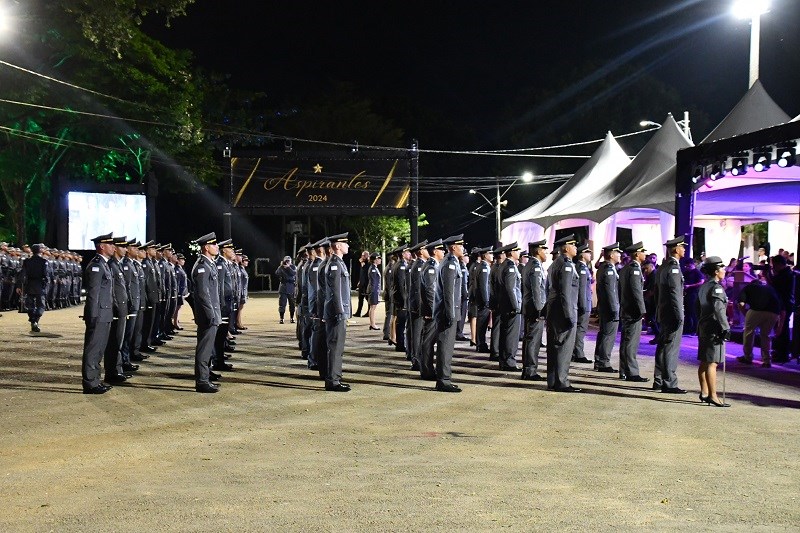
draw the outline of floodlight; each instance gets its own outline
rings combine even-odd
[[[478,192],[474,189],[470,189],[469,192],[471,194],[475,194]]]
[[[522,176],[521,178],[523,182],[529,183],[533,181],[534,177],[532,173],[530,172],[525,172]]]
[[[768,12],[771,4],[770,0],[737,0],[732,7],[732,12],[737,18],[744,19],[752,19]]]
[[[763,172],[769,169],[771,164],[772,148],[770,147],[764,147],[754,152],[753,157],[753,169],[757,172]]]
[[[748,158],[747,153],[744,153],[739,155],[732,158],[731,174],[734,176],[739,176],[743,175],[747,173]]]
[[[777,165],[782,168],[785,168],[796,165],[796,141],[791,141],[793,142],[779,144],[777,147],[776,157]]]

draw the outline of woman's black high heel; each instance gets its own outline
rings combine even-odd
[[[717,407],[730,407],[730,404],[721,402],[719,403],[710,398],[711,397],[707,398],[707,403],[708,401],[709,405],[713,405]]]
[[[701,392],[699,395],[699,399],[701,402],[702,403],[708,403],[709,399],[709,397],[704,397]]]

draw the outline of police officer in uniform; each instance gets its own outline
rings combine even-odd
[[[603,247],[604,262],[599,265],[597,272],[597,288],[599,327],[594,356],[594,369],[599,372],[610,373],[618,372],[611,365],[611,355],[619,326],[619,277],[616,266],[619,262],[621,257],[621,250],[619,241]]]
[[[478,249],[478,258],[473,276],[474,278],[474,292],[470,298],[470,304],[474,306],[476,317],[476,330],[475,335],[476,351],[479,353],[490,353],[490,348],[486,341],[486,337],[491,315],[490,306],[491,297],[490,280],[490,265],[492,264],[493,256],[492,246]]]
[[[439,269],[437,281],[437,291],[441,295],[440,304],[434,310],[434,319],[438,329],[436,359],[436,391],[458,393],[462,390],[451,382],[451,365],[455,343],[457,322],[460,316],[461,294],[461,276],[460,259],[463,254],[463,235],[456,235],[443,240],[443,244],[447,247],[448,252],[444,257]]]
[[[308,294],[307,289],[307,278],[306,271],[310,265],[309,252],[308,250],[312,243],[307,243],[298,250],[298,255],[300,261],[297,267],[296,300],[296,311],[297,317],[296,334],[302,359],[307,360],[309,349],[308,340],[305,334],[308,322],[307,301]]]
[[[412,362],[412,370],[419,370],[419,354],[421,341],[423,321],[420,311],[420,287],[422,271],[426,260],[429,256],[425,247],[427,244],[427,239],[411,247],[410,251],[413,259],[409,267],[409,278],[407,304],[409,314],[408,319],[410,326],[409,330],[410,334],[408,339],[406,339],[408,351]]]
[[[701,287],[696,305],[698,320],[698,354],[697,359],[701,362],[697,372],[701,389],[700,400],[717,407],[729,407],[730,405],[721,401],[717,396],[716,383],[716,369],[718,364],[724,361],[726,355],[725,342],[729,337],[730,329],[726,312],[728,300],[724,287],[720,283],[725,277],[725,265],[719,256],[712,256],[705,259],[702,268],[707,280]]]
[[[660,389],[663,393],[680,394],[685,394],[686,391],[678,387],[677,370],[684,316],[684,284],[680,261],[685,255],[686,243],[684,237],[680,236],[666,242],[667,257],[655,273],[656,279],[655,284],[657,307],[657,318],[660,328],[655,358],[655,364],[653,389]]]
[[[225,361],[226,344],[230,322],[234,308],[234,293],[233,278],[230,266],[230,258],[234,253],[234,246],[231,238],[218,242],[219,254],[215,260],[217,270],[219,297],[222,318],[222,322],[217,331],[214,345],[213,370],[233,370],[233,366]]]
[[[582,389],[570,386],[568,374],[573,348],[571,341],[574,337],[574,332],[577,322],[577,315],[579,284],[579,277],[575,270],[573,259],[577,254],[576,238],[571,234],[555,241],[554,248],[559,254],[549,269],[547,311],[547,374],[548,390],[573,393]]]
[[[319,266],[317,274],[317,290],[315,300],[316,309],[319,322],[319,331],[315,333],[316,352],[315,354],[320,378],[326,379],[328,368],[328,351],[327,329],[324,317],[327,292],[326,270],[332,258],[332,250],[329,238],[325,237],[322,242],[323,254],[323,258]]]
[[[438,327],[434,319],[441,304],[441,296],[438,285],[438,280],[440,265],[444,257],[445,246],[440,238],[430,243],[426,246],[429,256],[423,267],[420,279],[420,314],[423,321],[419,355],[420,377],[424,380],[432,381],[436,379],[436,373],[434,369],[434,351],[437,340]]]
[[[215,338],[222,322],[218,282],[218,270],[214,258],[219,252],[216,236],[213,232],[200,237],[194,242],[200,246],[200,254],[192,270],[191,275],[193,283],[193,304],[195,320],[197,327],[197,339],[194,371],[196,392],[203,393],[217,393],[219,386],[211,382],[212,376],[210,365],[214,349]]]
[[[153,353],[157,350],[152,343],[154,335],[154,327],[160,295],[159,290],[159,285],[158,268],[156,264],[155,242],[151,240],[141,245],[140,249],[144,251],[145,255],[142,264],[145,276],[145,286],[146,296],[140,345],[141,345],[140,351],[147,353]]]
[[[498,347],[499,367],[501,371],[517,371],[516,356],[519,347],[520,325],[520,316],[522,309],[522,300],[521,277],[517,266],[521,249],[515,241],[497,251],[505,253],[506,258],[498,270],[497,303],[498,313],[501,317],[500,328],[500,335]]]
[[[593,361],[585,357],[585,336],[588,328],[590,316],[593,304],[592,295],[592,286],[594,279],[590,266],[592,253],[588,243],[583,243],[577,247],[577,254],[573,261],[579,277],[578,318],[575,333],[575,340],[572,358],[572,362],[583,363],[593,363]]]
[[[83,284],[86,294],[83,316],[86,326],[82,359],[82,381],[84,394],[103,394],[112,388],[102,383],[100,379],[100,364],[105,351],[114,314],[113,307],[113,280],[112,273],[107,263],[114,250],[113,238],[111,233],[93,238],[97,254],[88,264],[85,271]]]
[[[395,250],[399,256],[392,270],[392,297],[395,351],[400,352],[406,352],[406,327],[408,310],[407,306],[408,288],[408,261],[410,258],[410,247],[407,245],[402,245]]]
[[[498,307],[498,295],[500,288],[500,282],[497,275],[500,271],[500,266],[505,260],[505,253],[502,246],[498,246],[495,250],[492,266],[490,268],[489,284],[490,288],[490,305],[492,325],[490,340],[490,360],[498,360],[501,325],[502,317]]]
[[[325,282],[326,286],[323,318],[325,322],[328,350],[327,371],[325,377],[325,391],[348,392],[351,386],[342,382],[342,367],[347,321],[351,314],[350,279],[349,273],[342,258],[349,251],[348,232],[329,237],[332,254],[325,271]]]
[[[322,353],[327,350],[324,340],[324,325],[317,310],[318,278],[319,269],[325,255],[323,239],[311,245],[309,263],[304,273],[305,278],[306,304],[306,312],[308,319],[308,324],[305,331],[308,341],[309,349],[307,363],[309,369],[319,371],[320,375],[324,376],[324,372],[320,370],[319,361]]]
[[[129,287],[126,281],[121,261],[127,252],[127,236],[113,237],[114,251],[107,261],[107,265],[111,272],[113,291],[113,319],[105,350],[105,382],[115,384],[123,383],[132,376],[124,372],[122,366],[123,362],[121,350],[124,339],[126,323],[128,312]]]
[[[620,377],[630,382],[648,382],[648,378],[640,376],[637,357],[642,329],[642,320],[645,314],[645,308],[643,288],[643,275],[641,265],[646,256],[646,251],[641,241],[625,248],[632,260],[620,271],[620,317],[622,329],[620,347]]]
[[[393,269],[398,258],[397,254],[399,250],[395,249],[387,253],[387,263],[383,270],[384,290],[385,314],[384,331],[384,340],[387,340],[389,345],[395,344],[395,337],[393,328],[394,324],[393,307],[392,297],[394,288],[393,285]]]
[[[525,266],[522,272],[523,313],[524,317],[523,364],[521,380],[544,381],[545,379],[537,373],[538,365],[538,358],[544,331],[547,295],[543,264],[547,259],[547,248],[545,240],[529,243],[529,261]]]
[[[125,323],[124,337],[120,352],[122,357],[123,372],[134,372],[140,367],[132,363],[132,357],[137,352],[133,342],[137,321],[138,323],[142,305],[141,298],[142,294],[141,279],[137,264],[139,253],[138,247],[140,243],[135,239],[130,239],[128,243],[126,254],[121,263],[126,285],[128,289],[128,311]]]
[[[31,325],[31,332],[41,332],[39,322],[45,310],[45,297],[47,293],[48,273],[48,263],[41,255],[42,244],[34,244],[31,248],[33,255],[23,260],[16,282],[16,292],[25,299],[25,308],[28,314],[28,319]]]

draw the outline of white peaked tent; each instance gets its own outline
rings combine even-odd
[[[744,96],[723,120],[701,143],[702,144],[747,133],[753,132],[790,121],[791,117],[782,110],[767,93],[761,82],[757,80]]]
[[[630,157],[625,153],[611,133],[609,132],[604,140],[587,162],[565,183],[546,197],[527,209],[505,220],[502,238],[504,242],[530,242],[546,237],[549,243],[553,241],[557,222],[565,218],[559,214],[568,209],[571,205],[592,195],[597,189],[602,187],[630,163]],[[598,224],[591,222],[590,227],[590,238],[594,238]],[[551,229],[545,236],[545,228]]]

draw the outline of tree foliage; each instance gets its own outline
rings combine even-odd
[[[362,216],[360,217],[346,217],[343,223],[343,227],[347,228],[353,236],[354,248],[380,253],[386,252],[404,243],[410,243],[411,233],[409,220],[403,217],[389,216],[370,217]],[[421,214],[418,218],[418,227],[427,226],[426,214]]]

